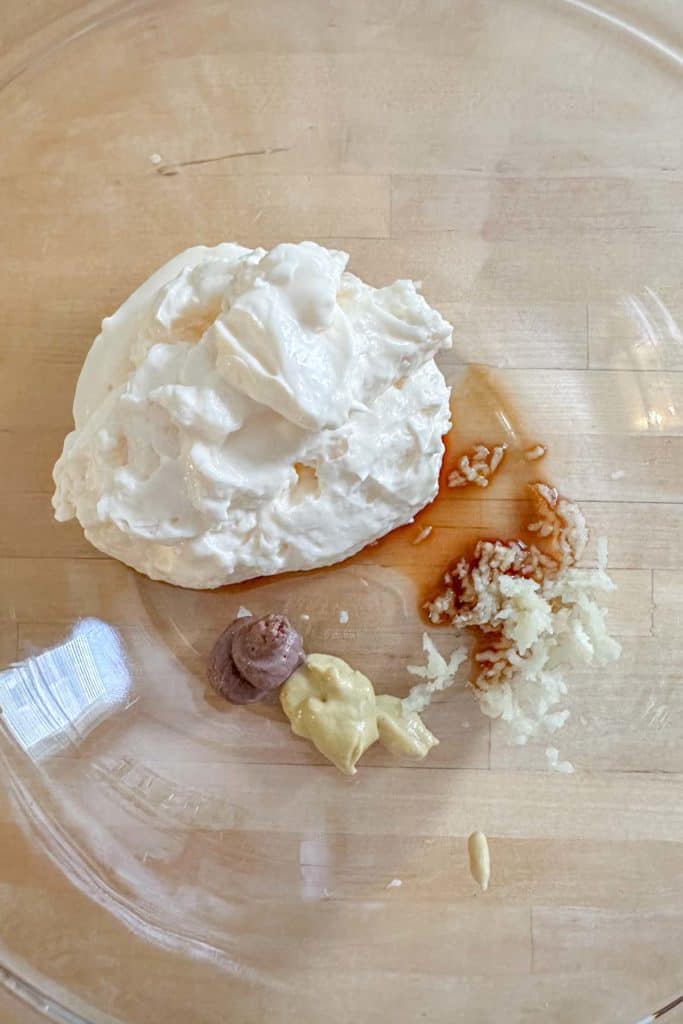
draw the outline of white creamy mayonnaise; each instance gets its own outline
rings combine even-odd
[[[405,279],[376,290],[345,270],[349,255],[305,242],[252,250],[228,243],[186,250],[157,271],[104,323],[84,363],[74,398],[74,425],[54,470],[56,519],[78,518],[91,544],[151,577],[186,587],[209,588],[284,571],[308,569],[338,562],[411,518],[436,495],[443,451],[442,436],[449,428],[449,390],[432,357],[451,345],[452,328]]]

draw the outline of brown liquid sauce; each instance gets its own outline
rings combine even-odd
[[[444,572],[463,556],[469,555],[478,540],[532,539],[524,527],[533,519],[533,503],[527,493],[527,484],[545,480],[541,460],[527,461],[525,453],[540,443],[524,434],[515,411],[488,368],[475,366],[465,369],[460,381],[454,385],[451,401],[453,427],[445,439],[446,451],[441,471],[438,494],[434,501],[417,515],[414,523],[399,528],[356,555],[345,564],[377,564],[395,569],[409,576],[415,584],[419,608],[424,617],[424,604],[441,591]],[[505,458],[485,488],[472,484],[456,488],[449,487],[447,481],[462,455],[481,443],[490,448],[503,443],[507,445]],[[430,535],[416,544],[416,540],[427,527],[431,527]]]

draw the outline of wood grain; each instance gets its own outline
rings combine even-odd
[[[682,869],[683,553],[683,153],[680,54],[683,12],[675,0],[613,0],[614,21],[567,3],[381,0],[365,7],[328,0],[191,1],[30,0],[5,7],[0,32],[0,200],[4,252],[0,276],[0,658],[4,666],[63,641],[77,620],[94,615],[118,627],[126,648],[132,687],[128,707],[36,769],[27,757],[13,768],[36,802],[21,813],[7,786],[0,786],[0,960],[87,1018],[132,1024],[223,1024],[227,1010],[234,1024],[413,1021],[629,1024],[668,1001],[680,983]],[[507,439],[501,409],[518,441],[550,446],[537,470],[581,503],[594,536],[607,535],[617,592],[608,600],[610,626],[623,645],[622,661],[608,669],[572,673],[569,722],[561,735],[525,749],[510,747],[500,726],[482,718],[464,685],[440,696],[424,717],[442,741],[426,761],[414,766],[370,750],[357,777],[344,779],[286,725],[276,704],[241,710],[220,703],[204,681],[204,660],[213,638],[243,603],[258,614],[280,606],[301,626],[306,644],[348,657],[388,692],[407,692],[406,663],[419,661],[422,629],[413,581],[416,558],[431,577],[480,534],[503,532],[523,508],[516,474],[502,472],[488,492],[450,494],[429,513],[429,541],[325,572],[209,594],[182,592],[146,580],[90,547],[77,525],[53,522],[51,471],[68,429],[78,369],[102,321],[156,267],[185,246],[229,239],[256,246],[306,237],[349,251],[351,270],[377,285],[410,275],[454,325],[455,348],[440,360],[454,392],[456,444]],[[43,847],[25,821],[37,808],[58,822],[97,877],[89,887]],[[206,933],[239,967],[225,970],[216,954],[178,952],[142,935],[156,918],[196,938]],[[484,897],[466,871],[466,837],[475,828],[490,835],[493,881]],[[0,988],[0,1018],[16,1024],[45,1019]],[[552,741],[578,770],[568,778],[547,770],[544,747]],[[120,917],[128,894],[144,923]],[[446,653],[453,640],[443,631],[435,639]]]

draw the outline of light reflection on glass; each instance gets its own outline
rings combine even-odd
[[[646,372],[638,372],[633,378],[637,383],[641,393],[642,408],[634,418],[634,427],[641,432],[655,432],[674,435],[680,433],[681,423],[679,411],[672,390],[675,386],[672,379],[666,376],[669,371],[678,367],[683,356],[683,333],[673,313],[658,293],[651,286],[645,286],[641,297],[629,294],[623,296],[620,304],[631,322],[630,342],[626,350],[635,371],[664,371],[659,375],[648,376]]]
[[[117,631],[102,621],[89,618],[79,622],[65,642],[36,656],[14,665],[0,674],[0,706],[5,724],[22,749],[37,761],[69,744],[79,744],[99,722],[117,708],[127,704],[131,683],[121,640]]]

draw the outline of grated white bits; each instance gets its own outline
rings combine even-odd
[[[555,747],[548,747],[545,751],[545,755],[548,762],[548,766],[555,771],[566,774],[574,773],[575,769],[572,763],[568,761],[559,761],[559,750]]]
[[[347,624],[349,621],[349,613],[345,610],[341,610],[339,613],[339,624]]]
[[[448,477],[448,486],[452,488],[464,487],[471,484],[481,487],[487,487],[491,478],[500,466],[507,450],[507,445],[503,444],[491,448],[484,445],[479,445],[461,456],[457,464],[457,469],[451,472]]]
[[[444,577],[445,589],[428,607],[431,622],[451,621],[456,627],[476,629],[478,643],[472,685],[482,713],[507,723],[515,743],[522,745],[540,732],[553,734],[565,724],[570,711],[557,708],[567,693],[565,669],[585,665],[604,665],[619,658],[620,646],[607,632],[604,612],[597,598],[616,589],[607,572],[607,542],[598,541],[598,568],[578,568],[577,563],[585,551],[589,533],[580,510],[545,484],[531,486],[539,517],[534,531],[552,542],[552,556],[533,544],[528,546],[519,541],[478,542],[471,559],[463,559]],[[556,762],[557,771],[572,771],[569,762]]]
[[[424,683],[414,685],[403,701],[404,712],[421,712],[430,704],[433,695],[450,687],[455,681],[457,670],[467,657],[467,646],[463,643],[452,652],[447,660],[442,656],[427,633],[423,633],[423,649],[426,655],[425,665],[410,665],[406,668],[411,675],[424,679]]]
[[[430,524],[420,531],[414,539],[413,542],[414,545],[418,545],[428,538],[432,532],[433,528]]]
[[[238,609],[236,616],[237,620],[238,619],[246,617],[251,617],[253,614],[251,610],[241,605]]]

